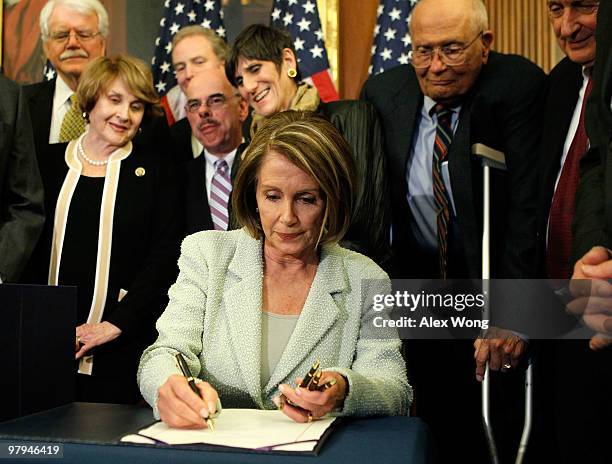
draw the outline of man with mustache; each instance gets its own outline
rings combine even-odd
[[[74,139],[84,131],[85,125],[81,115],[82,111],[73,97],[82,72],[91,61],[105,53],[106,41],[108,33],[108,14],[99,0],[49,0],[41,11],[39,20],[43,46],[46,56],[57,72],[57,77],[49,81],[26,86],[24,92],[28,101],[34,134],[37,155],[40,159],[48,144],[68,141]]]
[[[175,148],[191,158],[180,166],[181,178],[183,185],[185,213],[185,235],[204,230],[226,230],[231,227],[229,208],[229,201],[232,188],[232,180],[237,171],[241,153],[246,146],[243,142],[242,124],[248,115],[248,104],[231,85],[227,79],[223,67],[215,67],[197,72],[184,89],[187,100],[185,108],[191,132],[187,137],[179,126],[180,122],[170,127]],[[194,146],[200,149],[199,155],[193,159]]]

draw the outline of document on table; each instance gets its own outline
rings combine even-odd
[[[291,420],[280,411],[274,410],[239,409],[223,409],[222,413],[215,420],[215,432],[208,429],[188,430],[171,428],[162,422],[158,422],[133,434],[122,437],[121,442],[180,445],[193,444],[204,444],[255,450],[276,451],[313,452],[326,431],[334,421],[334,417],[316,420],[310,423],[297,423]]]

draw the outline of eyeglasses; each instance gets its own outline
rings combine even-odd
[[[483,36],[484,31],[480,31],[477,36],[466,45],[462,45],[455,43],[437,47],[431,47],[419,46],[412,51],[412,65],[416,68],[426,68],[431,65],[434,54],[437,52],[440,60],[447,66],[459,66],[465,64],[466,58],[465,51],[478,39]]]
[[[561,18],[564,14],[566,8],[570,9],[581,15],[590,15],[594,13],[598,10],[599,5],[600,1],[586,0],[582,1],[578,0],[579,1],[574,1],[569,5],[565,6],[560,2],[549,2],[548,7],[548,12],[549,16],[553,19]]]
[[[207,107],[211,110],[215,110],[219,109],[223,107],[227,104],[228,99],[225,95],[221,94],[210,95],[206,100],[202,101],[201,99],[191,99],[186,103],[185,108],[186,112],[194,113],[198,112],[203,105]],[[234,94],[233,97],[239,96],[239,94]]]
[[[84,30],[76,30],[72,29],[68,31],[58,31],[50,35],[50,39],[55,42],[59,44],[64,43],[68,41],[73,31],[77,40],[80,42],[87,42],[93,39],[101,33]]]

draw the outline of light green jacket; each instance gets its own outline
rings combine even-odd
[[[306,373],[315,359],[320,359],[322,369],[339,372],[348,379],[349,391],[339,415],[407,415],[412,398],[412,390],[407,380],[404,362],[400,353],[400,342],[397,338],[377,339],[359,336],[368,330],[364,326],[372,313],[369,307],[362,310],[361,287],[364,279],[376,279],[377,292],[390,292],[389,277],[369,258],[336,245],[322,247],[320,260],[314,280],[294,331],[268,383],[262,389],[260,375],[262,350],[261,317],[263,272],[262,241],[253,239],[243,229],[229,232],[207,231],[188,236],[183,243],[179,263],[180,275],[169,291],[169,305],[157,322],[158,338],[142,355],[138,372],[138,381],[142,393],[159,417],[156,405],[158,389],[170,375],[180,373],[174,362],[174,354],[178,351],[183,354],[192,372],[211,384],[218,392],[224,407],[275,408],[272,398],[278,394],[278,384],[292,382]]]

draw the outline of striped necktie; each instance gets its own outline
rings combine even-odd
[[[228,203],[232,187],[229,172],[228,165],[225,160],[218,160],[214,162],[215,172],[212,179],[210,201],[210,207],[212,219],[215,230],[227,230],[229,222]]]
[[[85,121],[75,93],[70,98],[71,104],[70,108],[64,117],[61,124],[59,140],[61,142],[68,142],[77,138],[85,131]]]
[[[436,212],[438,252],[439,259],[440,279],[446,279],[448,266],[448,242],[447,242],[450,217],[449,198],[443,180],[441,172],[441,166],[446,157],[452,138],[453,133],[451,124],[452,110],[440,104],[436,104],[432,110],[437,116],[437,124],[435,141],[434,145],[432,166],[433,188],[434,201]]]

